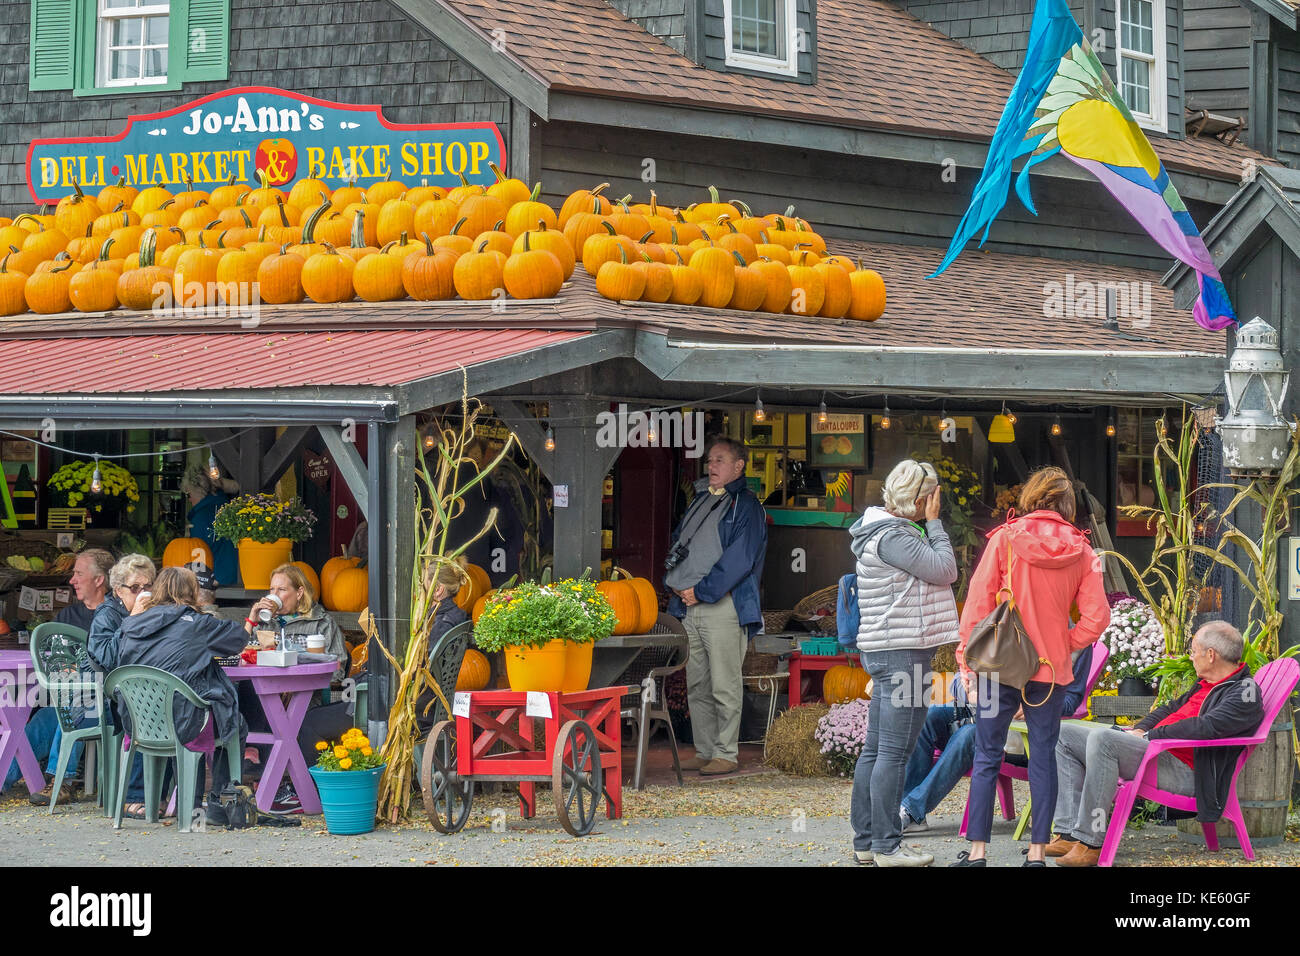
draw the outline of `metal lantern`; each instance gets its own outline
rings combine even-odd
[[[1282,417],[1282,405],[1288,388],[1289,374],[1284,368],[1276,331],[1257,316],[1238,331],[1236,345],[1225,373],[1228,413],[1215,421],[1222,440],[1224,467],[1232,477],[1264,476],[1277,473],[1286,457],[1292,437],[1292,425]]]

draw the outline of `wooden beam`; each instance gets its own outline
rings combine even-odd
[[[256,428],[243,434],[238,438],[239,458],[234,474],[243,493],[254,493],[261,489],[260,470],[262,455],[262,428]]]
[[[345,436],[343,428],[337,425],[321,425],[317,427],[328,452],[357,502],[359,511],[369,520],[373,518],[369,496],[369,488],[367,468],[350,436]]]
[[[530,187],[541,179],[541,139],[536,116],[528,106],[520,100],[511,98],[510,107],[510,141],[509,174],[524,181]]]
[[[415,473],[419,439],[414,415],[408,415],[395,425],[384,426],[382,448],[377,450],[382,458],[382,501],[376,503],[375,513],[382,526],[380,530],[383,546],[382,562],[383,586],[382,604],[390,650],[398,660],[402,660],[410,635],[410,608],[415,552],[414,534],[416,498]]]
[[[276,483],[285,472],[294,464],[310,434],[311,430],[310,426],[289,426],[266,453],[261,466],[261,488],[266,489]]]
[[[494,411],[512,430],[525,454],[536,463],[548,480],[551,480],[550,468],[553,463],[554,455],[546,450],[544,445],[545,433],[539,420],[532,416],[518,402],[496,396],[490,396],[485,399],[492,407]]]
[[[1248,139],[1252,147],[1268,156],[1276,156],[1278,144],[1277,78],[1277,49],[1272,35],[1271,14],[1257,9],[1252,11],[1249,74],[1249,97],[1250,109]],[[1290,29],[1295,30],[1295,10],[1290,10]]]

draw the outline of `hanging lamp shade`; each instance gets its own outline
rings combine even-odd
[[[1008,416],[1003,414],[994,415],[988,434],[987,439],[990,443],[1014,443],[1015,439],[1014,430],[1012,423]]]

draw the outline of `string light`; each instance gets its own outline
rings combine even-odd
[[[650,418],[650,424],[648,425],[647,438],[647,443],[652,446],[656,444],[657,440],[657,434],[653,422],[653,415]]]
[[[1058,414],[1053,422],[1050,429],[1050,434],[1055,437],[1062,435],[1062,428],[1059,416]]]
[[[756,398],[755,407],[753,415],[754,422],[761,423],[765,421],[765,413],[763,404],[761,398],[761,391]]]
[[[941,413],[941,417],[938,424],[938,431],[942,432],[955,425],[955,422],[948,417],[945,404],[942,408]]]
[[[1112,438],[1116,436],[1116,429],[1114,413],[1111,411],[1106,428],[1106,436]]]
[[[818,418],[818,422],[821,424],[826,424],[828,420],[828,412],[825,400],[825,393],[823,392],[819,407]]]
[[[1017,423],[1018,419],[1014,412],[1008,410],[1005,401],[1002,402],[1002,413],[1007,419],[1010,424],[1014,426]]]
[[[544,446],[545,450],[549,452],[555,450],[555,441],[553,429],[548,425],[545,438]]]
[[[211,449],[208,460],[208,474],[212,481],[219,481],[221,477],[221,473],[214,454]]]
[[[880,421],[880,426],[882,430],[889,430],[892,424],[889,407],[886,399]]]
[[[102,482],[101,475],[98,463],[99,461],[99,455],[95,453],[94,457],[95,465],[90,486],[91,493],[99,493],[102,489]]]
[[[423,447],[426,452],[431,451],[436,447],[437,441],[432,426],[428,426],[423,433]]]

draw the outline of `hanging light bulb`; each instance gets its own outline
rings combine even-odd
[[[425,429],[423,436],[423,447],[426,452],[433,450],[438,443],[431,425]]]
[[[1017,423],[1018,419],[1014,412],[1008,410],[1005,401],[1002,404],[1002,415],[1006,417],[1008,423],[1014,426]]]
[[[657,441],[657,432],[654,426],[654,414],[648,414],[647,416],[649,423],[647,433],[647,444],[651,446],[655,445]]]
[[[1050,434],[1055,437],[1062,435],[1062,428],[1059,416],[1057,416],[1053,422],[1050,429]]]
[[[818,419],[819,424],[826,424],[828,420],[828,412],[823,393],[821,401],[819,406]]]
[[[1111,438],[1115,437],[1116,431],[1115,418],[1113,412],[1112,412],[1108,420],[1106,427],[1106,435]]]
[[[888,405],[886,400],[880,420],[880,426],[882,430],[890,430],[892,423]]]
[[[102,483],[101,474],[98,463],[100,457],[95,454],[95,465],[90,486],[91,493],[99,493],[102,489]]]
[[[946,414],[946,403],[942,408],[937,430],[941,432],[945,431],[949,428],[954,426],[955,422]]]
[[[546,451],[554,451],[555,447],[555,441],[553,429],[548,425],[545,438],[544,446]]]
[[[208,475],[213,482],[219,481],[221,477],[221,473],[214,455],[210,449],[208,464]]]
[[[756,398],[755,408],[753,415],[753,420],[758,423],[764,422],[766,417],[763,404],[761,400],[761,394],[760,392]]]

